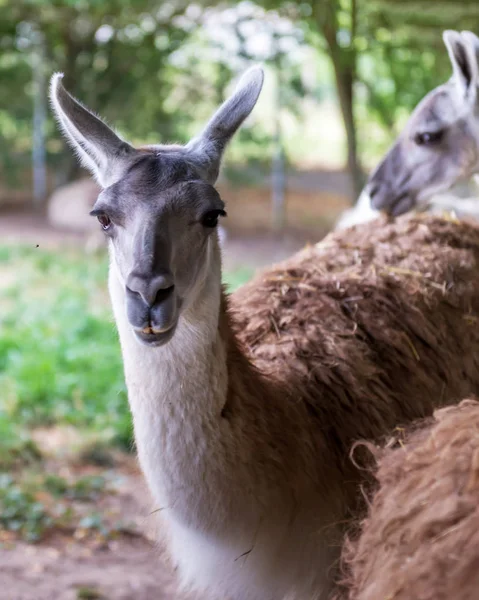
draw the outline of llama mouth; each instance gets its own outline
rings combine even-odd
[[[152,347],[157,347],[166,344],[172,337],[176,328],[177,322],[176,320],[172,325],[166,328],[160,330],[150,326],[140,329],[142,330],[134,328],[134,332],[138,340],[145,345]]]
[[[396,198],[394,202],[388,211],[391,216],[397,217],[409,211],[412,207],[412,201],[408,193],[406,192]]]

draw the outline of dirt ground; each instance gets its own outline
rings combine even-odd
[[[33,478],[37,476],[60,477],[71,482],[87,477],[100,477],[106,483],[93,495],[79,498],[64,496],[59,500],[47,492],[46,487],[38,487],[37,499],[50,508],[53,514],[60,506],[71,514],[66,520],[57,519],[47,528],[39,543],[25,543],[10,532],[0,530],[0,599],[6,600],[175,600],[181,597],[176,593],[175,579],[155,538],[158,531],[155,510],[134,456],[115,451],[108,451],[108,465],[98,466],[80,457],[81,437],[73,427],[39,430],[33,432],[34,439],[42,453],[42,462],[23,470],[23,476]],[[99,525],[91,527],[84,525],[86,519],[98,519]]]
[[[155,518],[143,480],[133,457],[121,456],[107,474],[114,483],[103,492],[94,507],[103,517],[124,524],[114,536],[100,539],[71,530],[55,530],[39,543],[28,544],[0,534],[0,600],[179,600],[174,575],[167,566],[161,551],[155,544]],[[323,237],[348,201],[345,197],[332,193],[304,191],[288,195],[288,228],[280,234],[270,232],[270,195],[263,190],[231,188],[222,192],[228,202],[227,239],[224,253],[225,267],[230,268],[241,266],[260,267],[286,258],[309,242],[314,242]],[[49,247],[85,244],[85,235],[51,228],[43,216],[16,209],[0,211],[0,242]],[[56,460],[48,467],[55,471],[66,467]],[[52,438],[50,433],[42,442]]]
[[[171,577],[162,566],[160,559],[156,557],[152,547],[142,538],[121,539],[111,543],[109,548],[87,552],[79,545],[58,536],[50,542],[35,546],[19,543],[13,550],[0,550],[0,579],[1,587],[0,597],[6,600],[60,600],[97,599],[104,598],[120,600],[170,600],[176,597]]]
[[[143,537],[123,536],[99,548],[89,548],[87,544],[74,540],[68,536],[57,534],[47,541],[35,545],[18,542],[10,548],[0,549],[0,597],[5,600],[98,600],[102,599],[129,600],[172,600],[180,597],[176,594],[174,579],[151,542]]]

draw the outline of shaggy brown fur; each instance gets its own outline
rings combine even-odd
[[[348,599],[353,600],[475,600],[479,597],[479,402],[465,401],[458,406],[441,409],[419,429],[400,436],[382,450],[376,448],[374,452],[378,459],[377,481],[379,489],[374,498],[358,542],[347,544],[345,552],[345,563],[350,569]]]
[[[397,426],[431,414],[434,408],[479,392],[479,229],[474,225],[436,218],[416,216],[401,218],[394,222],[374,223],[331,234],[321,243],[264,272],[232,296],[231,307],[237,336],[258,370],[278,385],[282,396],[289,389],[290,401],[305,405],[327,449],[323,463],[339,476],[348,507],[357,493],[358,473],[348,458],[352,443],[359,439],[378,439]]]

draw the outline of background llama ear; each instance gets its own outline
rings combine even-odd
[[[253,109],[256,103],[262,88],[264,77],[263,69],[257,66],[248,70],[241,78],[232,96],[224,102],[210,120],[200,135],[189,142],[185,149],[191,152],[194,161],[204,173],[204,179],[213,185],[218,177],[222,154],[227,144],[237,130]]]
[[[90,170],[102,187],[106,187],[119,179],[129,158],[136,152],[133,147],[123,141],[102,121],[69,94],[62,85],[63,74],[57,73],[51,78],[50,97],[52,108],[65,136],[85,167]]]
[[[471,32],[465,31],[460,33],[456,31],[446,30],[443,34],[443,39],[449,54],[453,69],[453,79],[457,86],[460,93],[468,99],[475,102],[479,80],[479,69],[478,65],[479,47],[479,39]]]

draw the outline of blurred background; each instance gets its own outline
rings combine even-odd
[[[152,548],[156,507],[149,507],[133,455],[132,434],[117,338],[111,316],[106,289],[107,256],[96,221],[86,215],[99,192],[60,137],[47,104],[48,79],[55,70],[65,72],[65,86],[133,143],[185,142],[196,133],[228,93],[235,78],[250,65],[261,61],[266,67],[266,83],[258,105],[228,149],[219,186],[230,215],[224,223],[225,282],[231,290],[250,278],[255,270],[322,238],[359,195],[368,171],[375,166],[422,96],[450,76],[450,66],[442,39],[443,29],[467,29],[479,33],[479,3],[475,0],[342,0],[239,2],[193,2],[150,0],[0,0],[0,568],[1,596],[13,600],[124,598],[146,599],[176,598],[173,579]]]

